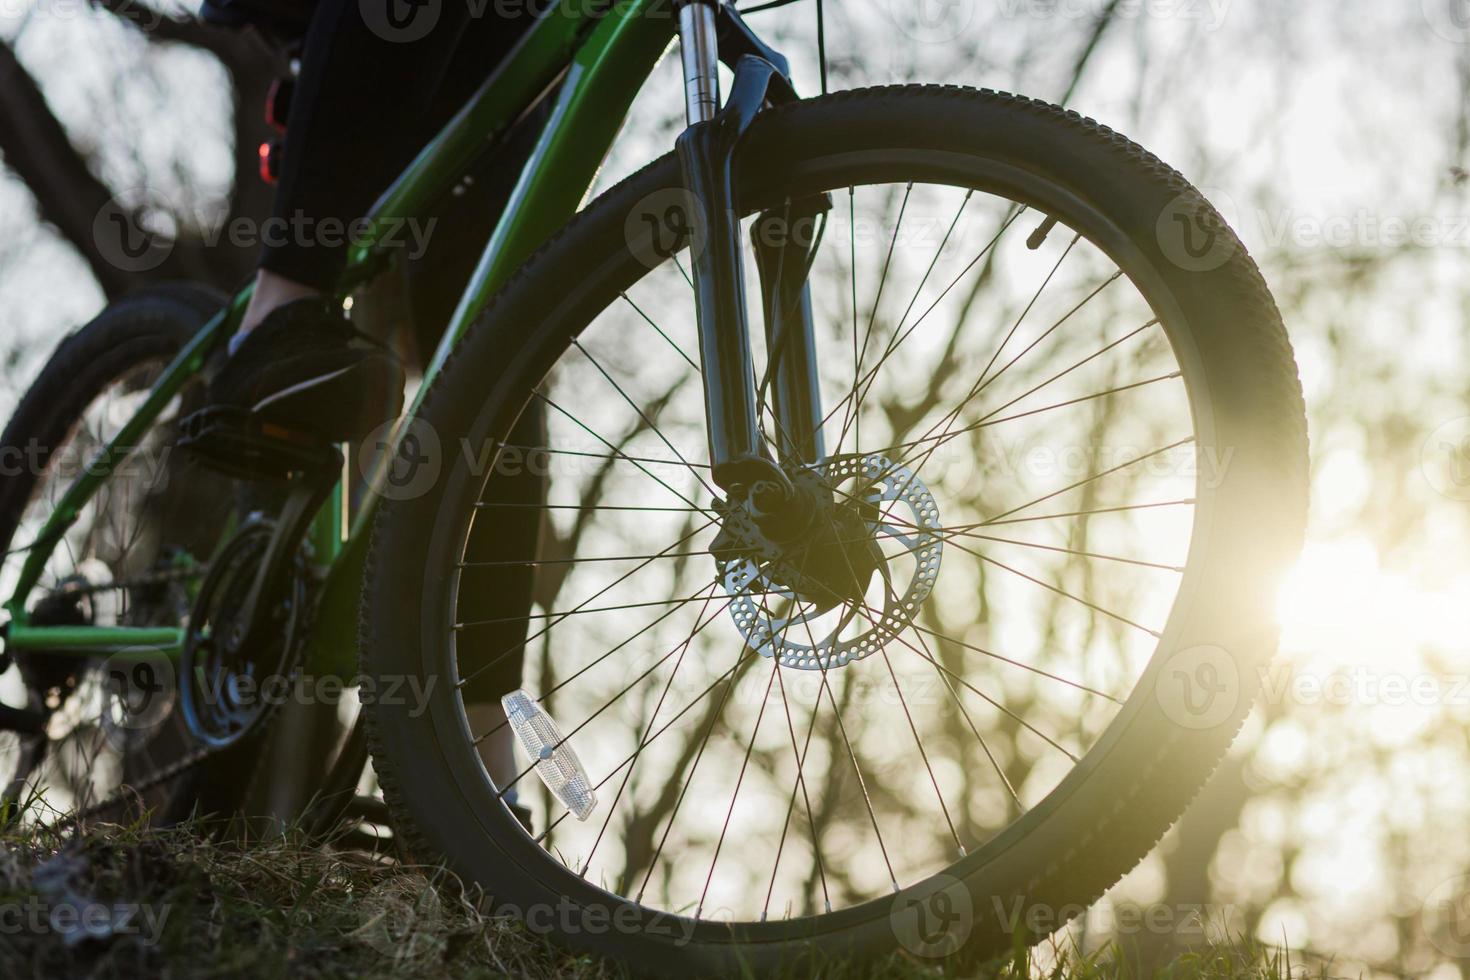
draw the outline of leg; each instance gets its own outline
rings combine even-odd
[[[354,0],[322,0],[312,19],[304,44],[301,73],[291,109],[280,186],[274,207],[273,240],[268,238],[251,303],[230,346],[231,355],[211,386],[212,407],[327,441],[351,440],[397,414],[403,388],[403,369],[392,352],[355,334],[338,307],[321,296],[330,292],[343,267],[347,232],[430,135],[431,109],[471,15],[467,5],[446,4],[431,29],[421,38],[403,42],[364,16],[374,11]]]
[[[459,602],[472,605],[475,619],[507,618],[508,622],[460,634],[457,651],[462,675],[487,667],[464,687],[463,696],[472,732],[477,738],[499,728],[497,732],[479,743],[480,754],[495,784],[504,787],[516,775],[511,736],[500,703],[500,697],[522,686],[528,620],[519,619],[531,610],[539,545],[546,486],[545,476],[527,461],[519,474],[494,481],[494,496],[482,499],[468,542],[466,561],[492,561],[506,563],[465,568],[461,577]],[[532,446],[545,445],[544,411],[529,407],[510,437],[513,444]]]

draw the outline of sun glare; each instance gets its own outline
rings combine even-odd
[[[1470,583],[1462,578],[1430,585],[1406,573],[1384,568],[1374,544],[1362,535],[1335,541],[1310,543],[1279,591],[1277,610],[1282,632],[1281,653],[1293,661],[1311,660],[1327,667],[1402,667],[1420,651],[1433,651],[1470,634]]]

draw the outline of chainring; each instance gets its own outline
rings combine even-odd
[[[209,573],[202,583],[191,612],[179,664],[179,689],[184,718],[191,733],[205,744],[217,749],[236,744],[257,728],[295,683],[305,631],[309,576],[304,552],[296,550],[282,593],[270,599],[273,631],[268,642],[253,650],[230,652],[224,638],[244,629],[247,598],[276,531],[275,523],[255,516],[230,540],[211,563]]]

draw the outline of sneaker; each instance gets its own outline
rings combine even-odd
[[[326,298],[309,298],[281,305],[234,345],[226,361],[210,384],[208,412],[223,409],[243,410],[260,422],[329,442],[352,441],[398,415],[402,405],[405,375],[401,363],[387,347],[354,328],[337,305]]]

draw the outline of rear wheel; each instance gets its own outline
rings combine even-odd
[[[690,287],[678,164],[666,157],[604,194],[526,265],[464,340],[422,404],[417,446],[437,446],[436,479],[384,505],[376,526],[363,609],[364,666],[383,683],[411,679],[427,703],[380,697],[368,705],[376,770],[409,839],[482,885],[535,928],[660,970],[761,968],[812,952],[981,957],[1055,929],[1138,861],[1182,810],[1232,741],[1274,646],[1273,595],[1305,522],[1305,420],[1294,364],[1275,305],[1241,244],[1188,183],[1134,145],[1074,113],[996,93],[909,87],[852,92],[801,103],[763,116],[741,145],[738,200],[747,219],[826,192],[833,201],[824,223],[788,231],[818,241],[812,275],[827,460],[789,475],[834,497],[825,541],[769,542],[710,484]],[[474,749],[496,733],[472,728],[459,691],[519,650],[486,648],[476,631],[504,631],[504,616],[476,610],[476,579],[510,563],[536,569],[522,689],[558,723],[541,770],[560,760],[574,790],[554,797],[532,757],[497,786]],[[475,528],[541,522],[538,551],[486,562],[465,550]],[[546,481],[544,503],[510,505],[496,489],[532,470]],[[521,446],[508,434],[529,407],[546,412],[545,445]],[[596,800],[578,821],[578,799],[574,755]],[[536,811],[528,834],[505,805],[512,793]],[[771,447],[785,435],[763,407]]]
[[[0,677],[0,703],[45,719],[44,735],[0,732],[0,774],[13,809],[25,819],[51,823],[92,815],[114,820],[144,812],[164,821],[185,815],[200,799],[195,790],[203,776],[203,750],[182,724],[171,658],[162,653],[138,650],[107,656],[13,651],[13,664]],[[194,466],[175,453],[176,423],[202,400],[202,379],[191,381],[144,435],[134,453],[111,474],[54,548],[37,584],[23,600],[31,622],[40,625],[181,626],[184,622],[221,533],[236,517],[232,482]],[[41,530],[67,488],[142,404],[161,372],[225,300],[202,287],[170,286],[128,295],[61,343],[0,436],[7,460],[18,461],[0,488],[0,544],[6,551],[0,585],[9,596]]]

